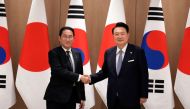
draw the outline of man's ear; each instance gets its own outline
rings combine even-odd
[[[130,33],[128,31],[127,35],[128,33],[128,37],[130,37]]]
[[[61,36],[58,36],[58,41],[60,41]]]

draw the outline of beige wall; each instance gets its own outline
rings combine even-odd
[[[164,13],[165,17],[165,22],[167,38],[168,46],[169,59],[172,76],[173,83],[174,83],[179,53],[181,47],[181,43],[183,38],[183,33],[187,17],[188,9],[190,6],[190,0],[162,0]],[[85,9],[87,29],[88,41],[90,53],[92,72],[95,72],[98,58],[99,51],[103,30],[105,23],[108,9],[110,0],[83,0]],[[13,62],[14,76],[16,76],[16,73],[18,62],[20,52],[24,36],[25,27],[27,22],[28,17],[31,3],[31,0],[5,0],[6,4],[9,32],[10,32],[11,54]],[[139,45],[141,44],[146,18],[147,13],[150,0],[124,0],[125,9],[127,22],[129,24],[131,37],[130,42]],[[67,14],[67,10],[69,5],[70,0],[45,0],[47,15],[51,48],[55,48],[58,44],[57,39],[59,28],[65,24]],[[17,92],[17,103],[10,109],[25,109],[27,108]],[[102,101],[97,93],[95,93],[96,97],[96,106],[92,109],[106,109]],[[183,109],[178,99],[175,96],[175,103],[176,105],[175,109]]]

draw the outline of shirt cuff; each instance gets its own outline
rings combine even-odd
[[[80,73],[77,81],[79,82],[81,80],[81,76],[82,76]]]

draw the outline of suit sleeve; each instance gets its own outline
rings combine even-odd
[[[102,80],[108,77],[108,72],[109,74],[108,69],[107,65],[108,67],[107,62],[108,61],[106,61],[108,53],[106,52],[105,51],[104,58],[104,62],[102,68],[99,72],[95,73],[90,76],[91,78],[91,83],[89,84],[93,84]]]
[[[85,94],[85,90],[84,83],[83,83],[80,81],[78,82],[80,91],[81,99],[82,100],[86,100]],[[80,59],[79,57],[80,61],[79,65],[80,71],[79,73],[82,75],[83,75],[83,65],[81,55],[79,54]]]
[[[51,69],[52,73],[51,71],[51,75],[53,76],[57,75],[66,80],[68,80],[72,82],[76,82],[78,80],[79,74],[69,71],[68,70],[64,68],[65,67],[61,65],[58,55],[55,51],[50,51],[48,54],[49,62]]]
[[[148,98],[148,77],[149,79],[148,74],[148,68],[146,58],[145,53],[143,49],[141,49],[139,55],[139,61],[140,75],[140,87],[141,91],[140,96],[142,98]]]

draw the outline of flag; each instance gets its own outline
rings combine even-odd
[[[0,109],[7,109],[14,105],[16,101],[15,92],[14,82],[13,78],[13,74],[12,63],[10,55],[10,51],[9,36],[7,24],[7,20],[5,6],[4,0],[0,0],[0,104]]]
[[[89,56],[88,44],[87,40],[86,29],[85,18],[83,6],[83,1],[81,0],[71,0],[68,12],[68,17],[66,21],[66,26],[70,26],[70,27],[74,28],[75,34],[74,42],[72,47],[80,52],[81,56],[82,56],[83,66],[83,71],[85,75],[90,75],[91,73],[90,61]],[[85,109],[89,109],[93,107],[95,105],[94,90],[92,85],[86,84],[85,85],[85,94],[86,98],[85,105]],[[78,104],[76,108],[78,109]]]
[[[167,44],[165,31],[164,20],[163,11],[162,7],[161,0],[151,0],[147,19],[142,43],[141,47],[144,49],[147,60],[148,65],[149,77],[149,88],[148,86],[149,96],[147,101],[144,105],[146,109],[173,109],[174,107],[173,95],[171,79],[170,67],[169,65],[167,49]]]
[[[189,43],[190,39],[190,9],[189,11],[186,25],[185,34],[184,32],[184,37],[181,50],[179,58],[179,61],[177,71],[175,83],[174,88],[175,92],[182,104],[184,108],[185,109],[190,109],[190,101],[189,103],[190,97],[190,93],[189,95],[190,89],[189,85],[190,83],[190,61],[189,63],[190,57],[189,58],[190,54],[190,47]]]
[[[97,71],[101,70],[103,64],[104,58],[104,54],[107,49],[114,46],[115,45],[116,45],[114,41],[112,33],[112,29],[118,21],[119,22],[124,22],[124,23],[126,22],[124,9],[123,0],[111,0],[110,3],[110,4],[107,17],[106,24],[104,29],[103,38],[101,44],[100,52],[99,54],[98,63],[96,71],[99,72]],[[106,79],[104,80],[99,82],[95,84],[96,89],[102,99],[105,104],[106,105],[107,105],[107,101],[106,97],[107,93],[107,83],[108,79]]]
[[[45,91],[49,82],[50,74],[50,68],[48,62],[48,52],[50,48],[49,42],[48,31],[47,21],[46,17],[44,0],[33,0],[32,3],[26,28],[24,40],[21,52],[20,57],[17,74],[16,82],[16,86],[19,92],[27,107],[27,108],[32,109],[46,109],[46,104],[44,99],[43,101],[43,97],[45,93]]]

